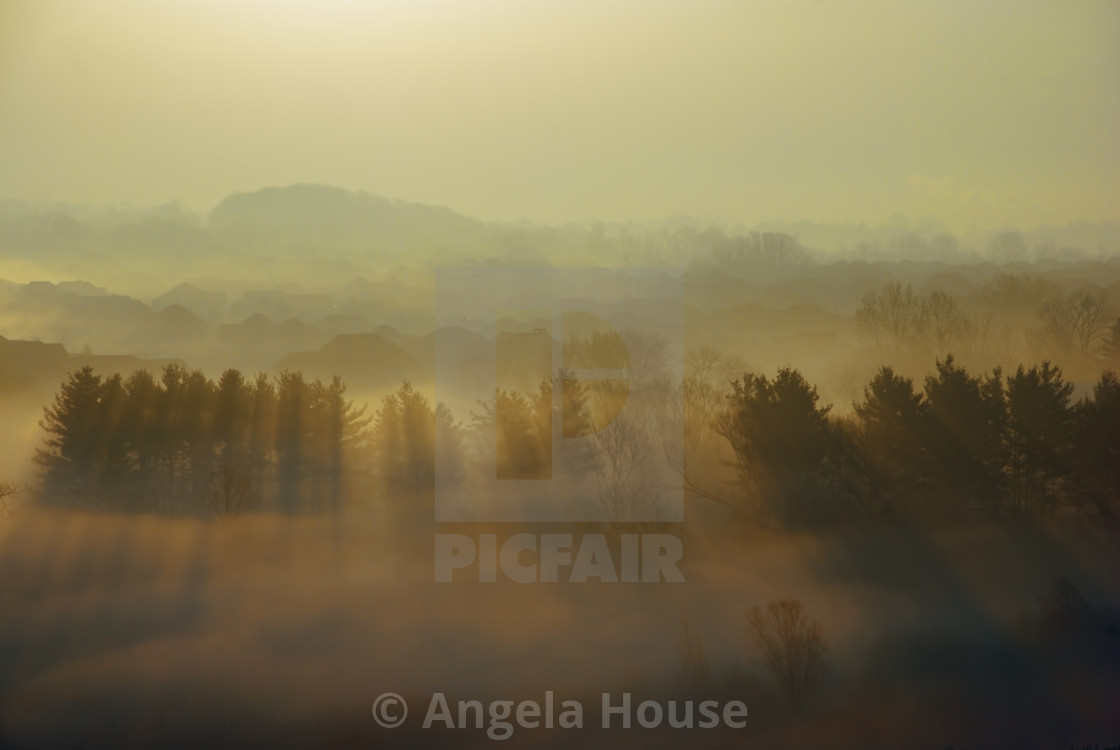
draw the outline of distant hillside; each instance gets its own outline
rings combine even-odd
[[[35,341],[13,340],[0,336],[0,398],[27,391],[52,392],[72,372],[88,364],[101,374],[108,375],[119,372],[125,379],[136,370],[146,370],[158,376],[166,365],[174,363],[183,365],[182,360],[174,358],[147,359],[129,355],[70,354],[62,344]]]
[[[301,312],[228,308],[246,291],[272,288],[306,292],[344,287],[343,295],[413,308],[431,304],[411,294],[418,278],[435,267],[484,264],[673,266],[715,276],[737,275],[761,287],[780,284],[809,265],[831,264],[837,274],[847,273],[839,259],[852,261],[847,272],[863,274],[874,263],[904,261],[968,266],[981,275],[989,259],[1002,264],[1012,257],[1035,262],[1107,261],[1120,255],[1120,222],[1073,222],[1063,226],[1022,228],[1020,256],[993,255],[988,246],[999,233],[983,229],[961,237],[944,234],[935,224],[898,222],[877,226],[791,222],[736,226],[686,219],[632,223],[581,222],[558,225],[483,222],[447,208],[389,199],[329,186],[303,184],[230,194],[204,218],[174,203],[150,208],[0,201],[0,274],[22,279],[83,279],[90,285],[65,288],[81,295],[103,294],[97,287],[157,301],[156,308],[178,303],[208,322],[230,322],[260,311],[278,321]],[[747,253],[759,231],[793,236],[811,264],[774,262],[772,257]],[[388,321],[397,310],[383,308],[320,311],[310,322],[320,323],[331,315],[363,315],[374,325]],[[369,329],[364,321],[353,319],[339,322],[349,330]],[[198,282],[196,288],[168,289],[189,281]],[[725,299],[704,303],[710,308],[734,302]],[[225,307],[217,296],[202,290],[226,292]]]
[[[417,381],[426,374],[420,364],[402,349],[378,334],[372,333],[338,334],[316,351],[294,352],[284,357],[274,365],[273,370],[300,370],[306,377],[326,380],[337,374],[354,388],[371,388],[390,387],[404,380]]]
[[[482,223],[444,208],[384,199],[364,192],[353,192],[323,185],[293,185],[230,195],[211,211],[208,220],[210,231],[219,242],[230,247],[251,251],[278,250],[293,252],[308,250],[339,253],[373,252],[393,256],[413,252],[449,251],[480,248],[493,236],[494,231]]]
[[[152,309],[158,311],[173,305],[177,305],[185,308],[201,318],[211,322],[217,322],[223,317],[227,304],[227,299],[225,293],[220,291],[205,291],[192,284],[183,283],[162,295],[153,299],[151,305]]]

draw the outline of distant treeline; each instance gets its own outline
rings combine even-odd
[[[344,397],[346,387],[337,377],[329,383],[307,382],[300,373],[286,372],[271,378],[263,374],[248,382],[238,370],[227,370],[216,383],[202,374],[174,364],[166,366],[159,381],[146,371],[136,371],[126,381],[118,374],[103,378],[87,366],[71,374],[40,422],[48,437],[35,459],[44,469],[44,497],[50,502],[120,510],[152,510],[172,514],[192,513],[206,507],[221,515],[233,515],[263,505],[293,511],[311,505],[334,507],[341,497],[345,456],[360,441],[369,420]]]
[[[88,365],[70,374],[39,422],[47,437],[34,458],[43,470],[42,500],[49,504],[117,511],[152,511],[174,515],[205,513],[231,517],[256,508],[295,512],[336,509],[346,494],[411,496],[432,489],[435,478],[437,434],[441,434],[439,466],[457,481],[466,472],[466,437],[472,436],[473,457],[518,476],[538,476],[551,450],[552,385],[544,382],[532,400],[503,390],[473,415],[469,431],[456,421],[446,404],[433,404],[407,381],[384,399],[372,417],[345,398],[346,386],[338,377],[325,384],[291,371],[247,379],[236,369],[228,369],[217,382],[174,363],[165,367],[159,380],[143,369],[124,379],[117,373],[105,378]],[[568,388],[565,405],[576,412],[584,409],[580,390]]]
[[[950,356],[940,360],[922,389],[887,366],[878,370],[851,416],[834,416],[799,370],[783,368],[773,378],[749,372],[733,380],[716,377],[715,353],[698,369],[694,355],[681,392],[665,381],[637,385],[628,398],[642,407],[637,418],[624,415],[591,436],[577,463],[557,470],[597,477],[602,502],[613,508],[645,501],[653,461],[675,464],[687,493],[721,503],[743,522],[775,522],[786,528],[809,528],[874,519],[905,519],[936,522],[1051,514],[1062,508],[1110,517],[1120,513],[1120,382],[1113,371],[1104,371],[1089,397],[1073,402],[1073,386],[1052,363],[972,376]],[[46,501],[109,509],[229,515],[260,507],[290,512],[334,509],[357,487],[363,497],[415,495],[432,489],[437,463],[456,482],[473,471],[494,472],[495,462],[511,476],[536,476],[551,450],[550,411],[563,410],[565,423],[595,418],[592,394],[567,387],[558,406],[549,382],[529,396],[501,391],[463,426],[443,403],[434,405],[407,382],[383,400],[373,417],[347,400],[341,380],[307,382],[298,371],[248,379],[230,369],[216,382],[171,364],[158,380],[146,372],[102,378],[87,366],[68,377],[41,423],[48,437],[36,457],[42,468]],[[684,403],[685,454],[674,457],[658,446],[667,423],[654,412],[674,409],[673,402]]]
[[[729,443],[737,476],[734,491],[722,494],[696,486],[697,492],[722,501],[742,516],[762,514],[790,527],[810,527],[865,518],[899,518],[941,521],[1049,514],[1062,507],[1113,516],[1120,510],[1120,385],[1114,372],[1104,372],[1090,398],[1072,402],[1073,385],[1063,379],[1061,370],[1047,362],[1005,376],[998,368],[981,376],[971,375],[950,357],[937,361],[936,372],[926,378],[923,390],[916,390],[913,381],[883,366],[865,389],[864,401],[855,405],[855,416],[831,418],[829,406],[819,405],[817,390],[796,369],[781,369],[773,379],[751,373],[733,382],[727,405],[713,417],[714,431]]]
[[[1064,294],[1056,282],[1037,276],[1018,274],[998,274],[983,287],[971,310],[962,308],[957,299],[942,291],[934,291],[923,297],[910,286],[893,281],[865,294],[854,316],[861,335],[878,349],[895,352],[931,352],[941,357],[953,352],[975,360],[992,353],[1007,358],[1026,351],[1045,351],[1070,362],[1120,361],[1120,311],[1105,291],[1094,292],[1083,288]]]

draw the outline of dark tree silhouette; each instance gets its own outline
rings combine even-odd
[[[247,467],[228,458],[218,458],[214,467],[205,500],[206,507],[217,517],[227,519],[234,518],[258,506],[260,498],[252,484]]]
[[[277,408],[277,395],[275,382],[263,373],[259,373],[251,386],[249,400],[250,405],[247,458],[252,479],[258,486],[263,487],[275,479],[275,474],[273,470],[276,442]]]
[[[154,499],[157,489],[158,464],[159,460],[158,439],[159,418],[157,401],[159,386],[150,372],[141,369],[133,373],[124,384],[126,398],[122,428],[129,439],[128,444],[133,455],[134,469],[129,495],[129,506],[135,509],[144,509],[154,507]]]
[[[1114,371],[1105,371],[1095,387],[1091,399],[1084,400],[1075,408],[1075,436],[1074,467],[1078,498],[1106,518],[1115,519],[1120,512],[1120,381]]]
[[[464,443],[464,431],[462,425],[455,419],[451,410],[446,404],[438,403],[434,412],[437,439],[436,448],[436,462],[437,470],[445,480],[451,483],[456,483],[462,480],[465,470]]]
[[[834,517],[838,511],[828,474],[830,453],[835,449],[835,437],[826,418],[831,406],[818,407],[818,391],[806,381],[799,371],[783,367],[771,382],[765,375],[745,374],[741,380],[733,381],[728,407],[717,419],[716,429],[729,443],[735,455],[735,468],[751,503],[765,507],[783,524],[789,526],[811,525]],[[750,508],[739,508],[740,513],[750,513]]]
[[[761,651],[768,669],[779,685],[787,701],[796,714],[804,709],[824,670],[824,658],[827,648],[820,622],[809,618],[801,602],[796,600],[779,600],[768,603],[765,609],[756,605],[747,612],[747,635]]]
[[[105,388],[101,376],[94,373],[92,366],[86,366],[71,374],[63,384],[52,405],[44,408],[44,417],[39,424],[47,435],[43,447],[36,451],[35,461],[44,468],[46,476],[45,488],[49,498],[58,502],[78,501],[91,503],[97,500],[92,494],[105,465],[105,434],[106,422],[101,406]]]
[[[479,411],[471,413],[471,431],[480,470],[487,473],[496,471],[496,476],[501,479],[546,479],[552,476],[551,386],[543,382],[536,397],[531,399],[515,391],[497,390],[492,401],[478,401]]]
[[[119,374],[113,374],[103,380],[98,408],[99,416],[96,432],[102,442],[103,462],[100,473],[100,481],[103,486],[100,502],[107,507],[118,508],[125,504],[124,490],[130,477],[131,464],[129,452],[131,445],[130,437],[124,430],[123,420],[126,407],[126,393]]]
[[[978,511],[989,516],[999,513],[1004,437],[1007,419],[1001,372],[997,369],[984,378],[971,376],[949,356],[936,362],[936,374],[926,377],[925,392],[929,415],[926,442],[936,462],[934,472],[940,491],[940,512],[948,516],[961,518]]]
[[[323,439],[318,442],[322,446],[320,463],[328,472],[328,496],[332,513],[337,511],[342,498],[344,474],[348,465],[357,470],[356,454],[367,448],[366,435],[371,419],[365,415],[366,407],[357,408],[345,397],[347,386],[339,376],[334,376],[329,384],[319,389],[325,405]]]
[[[1069,474],[1069,455],[1072,448],[1073,412],[1070,403],[1073,385],[1064,381],[1060,369],[1047,361],[1026,371],[1021,365],[1007,381],[1008,420],[1007,425],[1008,465],[1010,470],[1012,507],[1019,512],[1035,511],[1045,504],[1052,508],[1061,480]]]
[[[300,373],[283,373],[274,380],[262,374],[250,385],[237,370],[227,370],[216,385],[199,371],[190,372],[174,363],[165,368],[159,381],[146,372],[133,373],[123,384],[118,374],[103,378],[87,367],[71,374],[50,406],[46,407],[42,424],[47,436],[36,457],[44,473],[44,496],[50,501],[116,510],[153,510],[170,514],[195,513],[205,508],[221,516],[236,515],[272,497],[279,508],[290,512],[329,504],[335,510],[341,500],[343,471],[355,448],[361,446],[368,421],[345,397],[345,386],[337,377],[329,384],[305,381]]]
[[[1060,297],[1060,290],[1054,282],[1037,276],[1017,274],[998,274],[984,286],[983,291],[985,297],[1004,314],[1016,320],[1034,319],[1043,309],[1048,304]]]
[[[953,298],[943,291],[933,291],[922,301],[920,329],[925,339],[937,356],[946,356],[949,352],[966,346],[974,334],[974,323]]]
[[[1102,346],[1102,356],[1105,361],[1111,365],[1120,365],[1120,318],[1117,318],[1115,322],[1110,328]]]
[[[1115,317],[1115,308],[1110,302],[1106,294],[1095,294],[1085,290],[1077,290],[1066,296],[1056,295],[1045,304],[1041,311],[1043,334],[1055,352],[1061,355],[1078,355],[1083,359],[1089,359],[1107,346],[1111,324]]]
[[[495,396],[493,411],[495,430],[497,465],[497,476],[501,479],[547,479],[552,477],[551,387],[542,383],[541,390],[549,392],[547,405],[540,392],[533,401],[518,392],[499,391]]]
[[[923,331],[922,302],[909,284],[904,288],[899,282],[890,282],[877,291],[870,291],[865,294],[856,313],[856,321],[861,333],[877,346],[901,351],[912,347],[921,336]]]
[[[11,517],[12,511],[9,505],[9,498],[13,497],[18,491],[17,487],[8,481],[0,480],[0,525]]]
[[[284,371],[279,376],[277,387],[276,433],[276,445],[280,492],[279,497],[281,509],[292,513],[300,508],[301,483],[305,470],[305,440],[311,427],[307,412],[311,404],[311,396],[308,385],[300,372]]]
[[[239,466],[245,459],[245,452],[247,448],[250,404],[250,392],[243,376],[238,370],[228,369],[222,375],[218,382],[215,396],[214,407],[213,438],[220,444],[221,459]]]
[[[298,371],[250,379],[228,369],[216,383],[179,365],[168,365],[157,379],[147,372],[103,377],[87,366],[70,374],[40,421],[46,437],[35,458],[42,470],[45,501],[115,511],[155,510],[159,513],[237,515],[256,506],[291,512],[337,510],[356,483],[410,496],[432,490],[437,469],[454,482],[477,470],[522,479],[561,475],[594,477],[603,502],[621,513],[657,493],[654,461],[669,460],[694,495],[723,503],[741,518],[771,519],[791,529],[904,514],[926,522],[1053,509],[1063,502],[1110,517],[1120,510],[1120,385],[1112,371],[1103,374],[1091,397],[1071,405],[1072,387],[1052,363],[1020,368],[1004,383],[1001,370],[973,377],[950,357],[940,360],[919,394],[911,381],[884,366],[868,384],[853,417],[834,418],[799,371],[785,367],[772,378],[748,373],[734,382],[718,407],[719,389],[696,376],[684,384],[686,435],[711,454],[730,456],[738,492],[727,495],[697,484],[683,460],[658,444],[667,384],[649,383],[627,392],[628,411],[611,422],[621,391],[562,372],[529,395],[501,390],[472,417],[473,451],[468,452],[463,428],[444,404],[433,405],[408,382],[384,399],[373,421],[347,399],[343,381],[308,381]],[[553,467],[553,440],[564,440]],[[719,459],[709,456],[708,471],[718,473]]]
[[[929,458],[924,439],[928,416],[922,393],[915,392],[912,379],[899,376],[889,367],[882,367],[864,390],[866,400],[854,406],[861,426],[860,441],[867,468],[869,501],[874,511],[881,515],[896,515],[908,506],[912,508],[921,504],[929,476]]]
[[[436,415],[427,398],[405,381],[396,392],[384,398],[381,407],[375,416],[373,432],[376,471],[386,491],[418,493],[432,487],[435,474],[435,443]]]
[[[212,430],[213,426],[215,386],[198,369],[187,374],[183,381],[179,417],[181,421],[182,437],[185,444],[183,449],[187,463],[185,470],[188,478],[188,497],[197,498],[205,495],[212,468],[213,450]]]
[[[680,665],[680,674],[683,684],[694,688],[707,687],[711,676],[711,669],[706,657],[701,636],[698,632],[694,632],[688,619],[682,611],[681,616],[681,629],[676,638],[676,642]]]

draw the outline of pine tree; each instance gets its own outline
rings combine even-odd
[[[155,504],[156,483],[158,454],[155,447],[157,423],[157,398],[159,394],[159,387],[151,373],[146,370],[137,370],[124,382],[125,402],[122,428],[133,463],[132,485],[128,493],[128,506],[134,509],[153,508]]]
[[[1009,468],[1011,472],[1013,508],[1022,512],[1032,512],[1044,504],[1052,506],[1062,481],[1069,473],[1069,454],[1072,447],[1073,413],[1070,402],[1074,385],[1063,380],[1060,368],[1046,361],[1027,370],[1020,366],[1007,383]]]
[[[376,466],[383,487],[388,491],[415,493],[430,488],[434,482],[436,414],[425,397],[406,380],[396,392],[385,397],[374,421],[373,438]]]
[[[791,527],[817,524],[831,517],[836,509],[831,506],[830,479],[827,475],[829,455],[833,445],[833,438],[827,418],[831,406],[818,406],[819,394],[796,369],[782,368],[771,382],[765,375],[748,374],[732,383],[729,408],[717,420],[716,430],[728,440],[735,455],[741,484],[756,501],[768,507],[780,522]]]
[[[997,369],[984,378],[971,376],[949,356],[936,363],[937,373],[926,378],[925,395],[928,406],[927,444],[937,463],[935,471],[941,494],[941,510],[945,515],[958,518],[971,513],[996,514],[999,508],[1006,413],[1001,372]]]
[[[37,450],[34,461],[43,467],[44,487],[47,501],[65,504],[92,501],[100,471],[103,469],[106,450],[101,402],[104,390],[102,378],[88,365],[69,375],[51,405],[44,408],[44,417],[39,423],[47,435],[43,447]]]
[[[920,504],[928,469],[929,460],[924,440],[927,416],[926,404],[921,393],[915,392],[912,379],[899,376],[889,367],[882,367],[864,390],[865,400],[854,407],[862,429],[859,438],[866,463],[872,506],[877,513],[895,514],[907,506],[912,508]]]
[[[1120,380],[1114,371],[1104,371],[1095,387],[1091,399],[1084,399],[1075,409],[1076,440],[1073,461],[1079,499],[1095,509],[1103,517],[1114,520],[1120,513]]]

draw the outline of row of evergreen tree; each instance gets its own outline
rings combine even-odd
[[[810,526],[858,517],[898,517],[950,519],[1047,514],[1063,506],[1113,516],[1120,511],[1120,385],[1114,372],[1105,371],[1089,397],[1073,402],[1073,385],[1063,379],[1060,369],[1047,362],[1004,376],[999,368],[981,376],[971,375],[949,356],[940,361],[921,389],[889,367],[882,367],[865,389],[865,400],[855,405],[855,416],[834,419],[820,402],[817,391],[796,369],[781,369],[773,379],[751,373],[733,383],[728,406],[715,419],[714,430],[726,439],[734,454],[738,492],[724,495],[725,502],[744,514],[764,511],[788,526]]]
[[[342,497],[345,457],[361,446],[370,420],[345,397],[345,386],[337,376],[330,383],[308,382],[299,372],[285,372],[273,378],[263,374],[248,382],[238,370],[227,370],[217,382],[173,363],[165,368],[159,381],[148,371],[138,370],[125,380],[119,374],[103,377],[87,366],[71,374],[44,415],[41,425],[47,437],[35,460],[43,467],[44,497],[48,502],[127,510],[151,510],[171,514],[193,513],[207,506],[219,515],[232,515],[261,505],[292,511],[311,506],[336,506]]]
[[[913,381],[884,366],[872,379],[852,415],[836,417],[798,370],[785,367],[772,378],[750,372],[721,389],[686,381],[683,392],[686,447],[680,470],[691,493],[721,501],[741,517],[768,517],[788,527],[804,527],[864,518],[901,517],[955,519],[1050,513],[1062,506],[1113,516],[1120,511],[1120,383],[1114,373],[1105,371],[1090,396],[1074,402],[1073,387],[1051,363],[973,376],[947,356],[918,390]],[[88,367],[71,374],[44,415],[46,439],[36,458],[43,468],[45,496],[49,501],[115,509],[233,515],[257,506],[291,512],[335,508],[350,491],[397,496],[426,492],[433,486],[437,467],[454,481],[474,470],[514,478],[549,477],[555,423],[582,435],[593,410],[590,395],[567,381],[558,406],[549,382],[530,395],[500,391],[463,426],[444,404],[435,404],[407,382],[383,400],[372,418],[346,398],[341,380],[307,382],[298,371],[246,380],[237,370],[227,370],[217,382],[173,364],[157,379],[147,372],[102,377]],[[615,432],[591,441],[573,465],[556,467],[567,473],[613,472],[607,482],[646,471],[624,463],[641,448],[650,461],[649,440],[615,424]],[[667,392],[644,401],[672,408]],[[657,430],[656,418],[635,429]],[[612,438],[628,443],[612,451]]]

